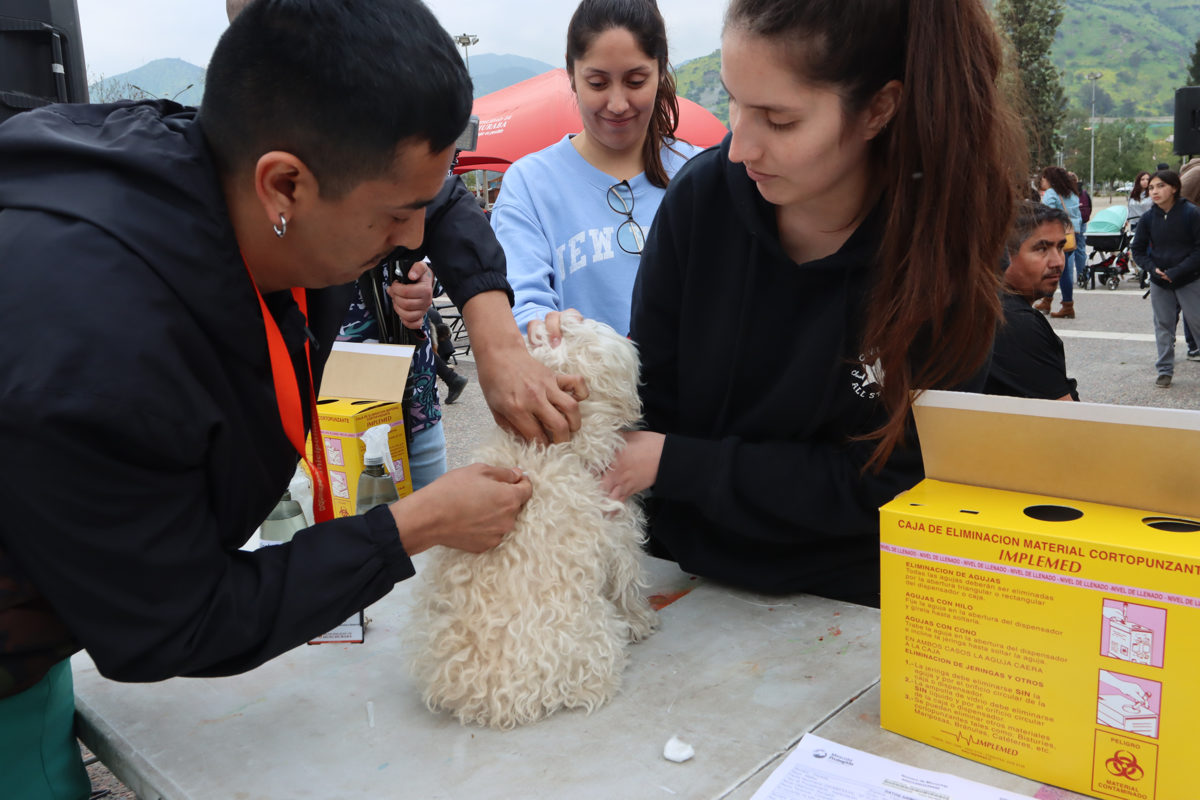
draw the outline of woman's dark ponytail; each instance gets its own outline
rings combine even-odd
[[[872,167],[887,216],[861,330],[861,352],[876,355],[884,371],[882,400],[888,416],[883,426],[868,437],[879,442],[867,466],[880,468],[906,433],[914,391],[959,385],[977,373],[988,359],[1000,307],[996,270],[1014,212],[1017,188],[1027,175],[1018,120],[999,88],[1004,52],[994,24],[981,0],[732,0],[725,24],[783,45],[799,78],[838,90],[847,115],[861,112],[888,81],[900,80],[903,95],[893,121],[873,140]]]
[[[679,109],[674,76],[671,70],[659,63],[659,83],[655,104],[644,143],[642,156],[644,171],[651,184],[660,188],[666,188],[669,182],[669,177],[663,164],[661,155],[663,146],[674,142],[679,116]]]

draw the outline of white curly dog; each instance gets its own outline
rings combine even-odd
[[[478,462],[520,466],[532,480],[533,492],[512,530],[495,549],[478,555],[439,546],[432,552],[417,589],[412,638],[413,670],[430,710],[450,710],[461,722],[503,729],[534,722],[563,708],[583,708],[589,713],[609,701],[618,691],[627,657],[626,645],[648,637],[658,620],[642,593],[641,545],[644,540],[644,517],[635,500],[620,502],[607,498],[598,479],[623,445],[622,431],[633,429],[640,418],[637,353],[634,344],[600,322],[563,317],[561,345],[550,347],[544,334],[528,344],[531,354],[554,371],[584,375],[590,394],[580,405],[582,425],[569,442],[544,446],[531,444],[498,429],[476,455]]]

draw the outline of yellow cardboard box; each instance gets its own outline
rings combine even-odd
[[[928,478],[881,509],[882,723],[885,728],[977,761],[1090,796],[1126,800],[1189,800],[1200,796],[1193,771],[1200,755],[1194,720],[1200,716],[1200,458],[1200,413],[930,392],[915,407]]]
[[[351,516],[355,514],[357,483],[362,471],[366,446],[362,436],[369,428],[382,424],[391,425],[388,440],[392,459],[391,470],[399,497],[411,494],[412,488],[404,426],[402,404],[394,402],[323,396],[317,401],[318,417],[324,442],[327,467],[335,516]],[[311,437],[307,447],[311,456]]]
[[[413,492],[403,425],[403,393],[414,351],[412,346],[375,343],[354,343],[336,342],[333,347],[323,373],[318,404],[318,418],[325,441],[326,456],[335,516],[354,515],[358,479],[362,472],[365,444],[361,437],[366,430],[378,424],[390,424],[389,445],[393,460],[391,473],[396,480],[397,493],[402,497]],[[311,457],[311,440],[307,446]]]

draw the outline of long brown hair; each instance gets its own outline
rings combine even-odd
[[[955,386],[975,375],[988,358],[1000,308],[998,270],[1015,206],[1017,189],[1027,172],[1018,119],[997,86],[1004,64],[1003,49],[992,20],[979,0],[733,0],[725,24],[784,45],[802,79],[838,90],[846,114],[860,112],[888,81],[899,80],[904,88],[895,118],[872,142],[872,168],[887,215],[861,333],[861,350],[878,358],[884,373],[882,399],[888,420],[865,438],[878,441],[866,468],[880,469],[906,433],[914,390]],[[948,189],[945,176],[962,178]],[[916,364],[909,355],[915,350],[923,356]]]
[[[668,185],[669,178],[662,163],[661,150],[665,143],[674,140],[679,118],[679,112],[675,80],[669,64],[665,22],[654,0],[583,0],[572,15],[567,32],[566,67],[568,74],[573,75],[575,61],[584,56],[596,37],[610,29],[624,29],[631,33],[645,56],[656,61],[658,69],[658,84],[655,103],[642,149],[643,170],[651,184],[662,189]]]
[[[1077,184],[1071,177],[1070,173],[1062,167],[1051,165],[1042,170],[1041,176],[1049,185],[1063,200],[1072,195],[1077,195]]]
[[[1148,181],[1146,187],[1142,187],[1141,180],[1143,176],[1149,177],[1150,173],[1146,171],[1140,171],[1135,179],[1133,183],[1133,187],[1129,195],[1131,200],[1139,201],[1144,197],[1148,195]]]

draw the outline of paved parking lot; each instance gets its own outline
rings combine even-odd
[[[1078,380],[1081,401],[1200,410],[1200,362],[1187,361],[1181,321],[1178,332],[1174,379],[1171,387],[1164,389],[1154,386],[1156,352],[1149,301],[1134,281],[1124,281],[1120,289],[1075,290],[1075,319],[1051,319],[1051,323],[1064,342],[1069,374]]]

